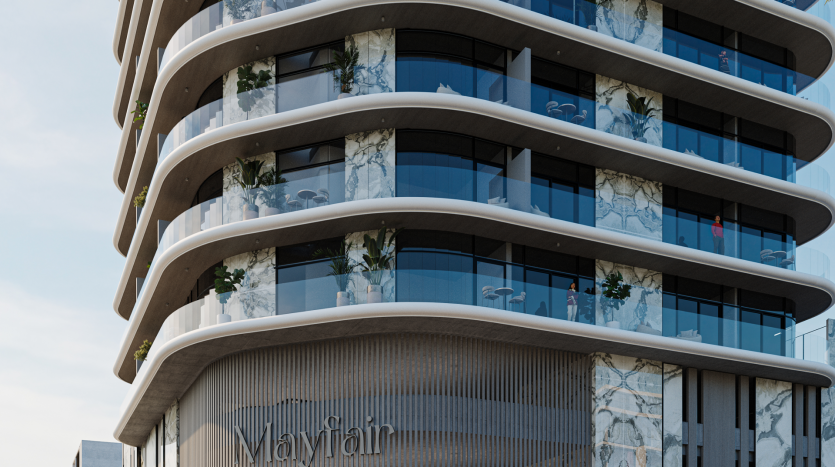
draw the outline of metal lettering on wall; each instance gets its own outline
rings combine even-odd
[[[297,437],[292,433],[284,433],[277,438],[273,447],[270,439],[272,423],[267,423],[253,449],[250,449],[250,444],[239,426],[234,426],[242,449],[251,464],[255,463],[259,450],[264,446],[264,454],[267,462],[272,462],[273,458],[279,462],[290,460],[297,460],[304,466],[309,466],[315,457],[323,432],[325,443],[325,457],[330,458],[334,457],[333,442],[333,432],[339,430],[340,417],[331,415],[326,417],[323,422],[325,428],[318,431],[311,441],[306,431],[299,432],[298,439],[300,443],[297,451]],[[341,444],[340,452],[344,456],[381,454],[381,436],[383,429],[387,428],[389,437],[395,433],[394,427],[388,423],[383,425],[371,425],[364,430],[359,427],[351,427],[344,434]],[[373,416],[366,419],[369,424],[373,422]],[[330,420],[334,420],[337,426],[330,426]],[[236,451],[235,464],[240,463]]]

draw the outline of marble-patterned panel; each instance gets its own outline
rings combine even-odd
[[[345,37],[346,47],[353,46],[359,50],[359,65],[355,73],[354,86],[350,94],[357,95],[363,95],[388,92],[395,92],[395,52],[396,38],[395,29],[380,29],[351,35]]]
[[[262,0],[223,0],[224,5],[223,12],[223,25],[227,26],[262,16],[261,15],[262,7]]]
[[[826,362],[831,366],[835,367],[835,319],[826,319]]]
[[[788,382],[756,378],[756,422],[755,441],[756,463],[757,467],[791,467],[792,460],[792,384]]]
[[[632,85],[622,81],[600,75],[596,75],[596,106],[595,123],[596,129],[602,131],[631,139],[636,139],[625,115],[630,112],[626,95],[630,92],[638,97],[646,97],[649,107],[657,110],[647,124],[643,137],[646,143],[657,146],[663,146],[663,121],[662,117],[663,105],[663,95],[658,92]]]
[[[835,388],[821,388],[821,437],[820,441],[821,449],[821,465],[825,467],[835,466]]]
[[[223,166],[223,176],[222,223],[226,224],[243,221],[243,206],[245,203],[244,191],[234,179],[240,176],[240,168],[237,162]],[[256,160],[264,162],[261,171],[263,173],[276,166],[276,156],[274,152],[270,152],[262,155],[244,159],[245,162]],[[266,217],[266,206],[262,199],[258,198],[256,204],[259,208],[259,217]]]
[[[663,6],[659,3],[649,0],[601,0],[597,2],[596,21],[597,30],[602,34],[622,40],[659,52],[663,51]]]
[[[596,324],[627,330],[650,333],[660,335],[662,328],[662,273],[646,269],[599,260],[595,261],[596,296]],[[602,285],[608,275],[617,272],[621,273],[623,277],[623,283],[631,285],[631,295],[618,310],[608,309],[602,296]]]
[[[594,384],[592,425],[593,439],[593,459],[595,467],[603,467],[623,465],[650,467],[662,467],[662,433],[663,379],[661,362],[602,353],[592,354]]]
[[[347,135],[345,141],[345,201],[352,201],[366,199],[395,197],[395,171],[396,167],[395,136],[395,129],[381,129]]]
[[[663,211],[663,183],[643,179],[638,177],[610,170],[597,168],[596,172],[595,203],[595,227],[624,233],[658,241],[662,241]]]
[[[676,365],[664,364],[663,367],[663,467],[682,467],[683,441],[682,423],[683,419],[683,367]]]
[[[276,113],[276,88],[275,84],[276,64],[274,56],[240,66],[252,65],[252,72],[256,74],[263,70],[270,71],[272,78],[269,82],[270,86],[247,92],[248,96],[238,95],[237,88],[239,66],[223,74],[223,124],[226,125],[274,114]],[[255,103],[246,103],[249,98]]]
[[[225,259],[223,263],[232,271],[236,269],[243,269],[246,273],[245,277],[237,292],[233,293],[225,307],[225,312],[231,316],[233,321],[276,315],[275,278],[276,254],[276,248],[266,248],[245,253]]]
[[[164,433],[164,439],[165,467],[179,467],[179,416],[178,403],[176,400],[167,410],[164,417],[165,426]]]
[[[348,291],[350,296],[351,304],[360,304],[367,303],[367,288],[369,284],[368,280],[361,275],[361,267],[357,267],[356,274],[352,274],[352,279],[348,287]],[[364,264],[362,256],[365,252],[365,248],[363,248],[364,236],[367,234],[372,237],[376,237],[379,231],[364,231],[347,234],[345,238],[346,242],[354,244],[349,251],[349,256],[353,262],[359,265]],[[395,302],[395,275],[394,271],[395,265],[393,260],[392,265],[392,270],[387,271],[383,276],[382,282],[383,302]],[[388,229],[386,238],[395,231],[392,229]],[[392,251],[396,245],[396,240],[392,245]]]
[[[151,431],[145,443],[142,447],[142,454],[141,459],[143,467],[157,467],[156,451],[157,437],[157,429],[156,425]]]

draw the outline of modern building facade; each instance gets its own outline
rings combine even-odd
[[[121,467],[131,465],[130,456],[133,451],[130,446],[125,446],[120,443],[83,440],[80,443],[78,450],[73,458],[72,467]],[[123,459],[123,452],[128,455],[128,459]]]
[[[835,300],[827,257],[805,246],[835,223],[829,176],[815,163],[835,142],[835,116],[820,78],[835,60],[835,27],[807,10],[821,7],[812,0],[544,0],[205,0],[121,0],[113,51],[121,66],[113,116],[122,129],[113,178],[124,198],[113,243],[126,258],[113,309],[129,323],[113,367],[116,376],[132,384],[113,435],[126,445],[124,467],[316,465],[721,466],[790,467],[835,466],[835,410],[831,404],[835,370],[827,348],[835,326],[809,334],[797,333],[797,325],[821,315]],[[232,291],[216,288],[217,271],[240,271]],[[133,355],[146,340],[154,343],[140,368]]]

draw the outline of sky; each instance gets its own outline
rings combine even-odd
[[[5,22],[0,32],[0,89],[5,89],[0,111],[0,200],[0,263],[0,353],[0,446],[4,465],[69,466],[81,439],[111,441],[119,407],[129,386],[114,376],[111,369],[126,322],[115,314],[111,305],[125,259],[112,247],[112,237],[122,196],[111,179],[120,133],[111,112],[119,69],[111,47],[118,7],[117,0],[46,1],[33,10],[29,2],[3,2]]]
[[[111,244],[122,195],[111,181],[120,132],[112,117],[112,106],[119,69],[111,47],[118,7],[117,0],[40,1],[36,15],[28,2],[4,2],[4,17],[8,18],[0,32],[0,89],[6,89],[0,108],[0,217],[4,219],[0,234],[0,312],[0,418],[0,447],[4,464],[36,467],[70,465],[81,439],[111,441],[120,405],[129,387],[113,375],[112,367],[126,322],[115,314],[111,305],[125,260]],[[835,234],[831,231],[808,245],[835,259]],[[800,333],[822,326],[826,317],[835,317],[832,310],[798,327]],[[817,162],[835,176],[835,151],[831,151]],[[826,85],[835,91],[835,71],[823,78]]]

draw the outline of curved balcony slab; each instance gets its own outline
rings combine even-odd
[[[117,63],[121,64],[123,58],[123,54],[127,38],[134,0],[120,0],[119,5],[119,9],[117,15],[116,26],[112,43],[112,50]]]
[[[664,5],[700,18],[706,19],[726,27],[786,48],[794,52],[797,64],[797,71],[809,76],[817,78],[827,72],[835,60],[835,28],[825,20],[793,7],[774,0],[738,0],[729,2],[722,0],[701,0],[697,2],[682,0],[655,0]]]
[[[223,73],[243,63],[339,39],[359,31],[387,28],[437,29],[470,36],[519,50],[532,46],[534,55],[603,75],[612,77],[677,98],[690,99],[699,95],[698,104],[793,133],[798,141],[797,154],[801,160],[812,161],[832,145],[835,114],[821,105],[698,65],[501,2],[479,2],[475,0],[424,0],[418,3],[413,0],[326,0],[226,27],[196,40],[177,53],[162,71],[152,94],[146,128],[137,146],[128,143],[134,139],[124,131],[114,172],[114,179],[132,199],[139,191],[132,173],[146,171],[149,158],[144,155],[156,134],[168,132],[181,118],[195,108],[201,92],[186,92],[185,88],[202,90]],[[547,44],[551,46],[539,48],[536,44]],[[448,18],[440,24],[436,18]]]
[[[192,139],[181,146],[160,162],[152,179],[138,230],[134,230],[135,216],[127,215],[133,204],[123,203],[121,217],[124,221],[113,238],[117,248],[128,250],[127,261],[114,302],[114,309],[125,318],[130,315],[136,294],[133,278],[143,276],[157,248],[156,219],[171,220],[188,208],[201,181],[218,169],[234,161],[234,156],[247,157],[262,153],[264,148],[294,147],[344,136],[355,132],[384,127],[452,131],[492,140],[498,135],[507,135],[498,142],[635,175],[690,190],[710,193],[743,203],[791,215],[797,221],[798,241],[802,243],[822,233],[835,222],[835,199],[823,192],[770,177],[738,169],[506,106],[468,97],[426,93],[389,93],[365,96],[325,103],[222,127]]]
[[[146,339],[154,339],[166,317],[172,313],[200,274],[217,262],[236,255],[270,246],[278,247],[330,238],[342,234],[378,228],[383,221],[389,226],[401,228],[439,230],[472,235],[488,234],[493,239],[580,255],[753,291],[786,297],[795,301],[798,322],[814,317],[829,307],[835,297],[835,284],[820,277],[619,233],[485,204],[457,200],[424,198],[383,198],[349,202],[218,226],[195,234],[176,243],[159,255],[148,272],[140,297],[131,316],[120,350],[120,377],[127,380],[133,351]]]
[[[237,352],[281,345],[376,334],[415,332],[471,337],[581,353],[604,352],[663,361],[684,366],[827,387],[835,383],[835,369],[824,364],[637,333],[466,305],[411,303],[384,303],[335,308],[235,322],[192,331],[170,341],[159,348],[154,359],[147,361],[126,397],[114,435],[117,440],[130,445],[141,445],[172,401],[180,397],[211,362]]]

